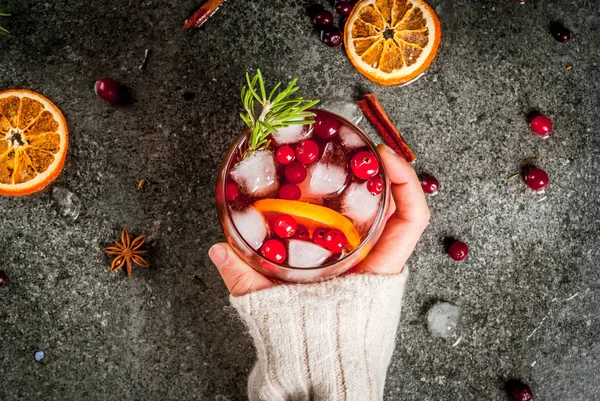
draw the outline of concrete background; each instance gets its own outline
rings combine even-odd
[[[311,1],[227,1],[199,32],[184,32],[180,26],[199,4],[194,0],[133,1],[4,0],[15,16],[1,21],[13,34],[0,39],[0,89],[26,87],[47,95],[64,111],[70,127],[70,151],[64,171],[56,182],[78,194],[84,207],[75,223],[60,217],[48,190],[25,198],[0,198],[0,268],[10,276],[10,285],[0,289],[0,400],[244,400],[247,375],[254,359],[252,344],[228,304],[228,292],[205,254],[212,243],[223,239],[212,201],[217,166],[229,143],[241,130],[239,91],[245,71],[260,67],[269,82],[297,77],[306,98],[354,98],[364,92],[376,92],[419,158],[415,169],[436,175],[441,183],[440,195],[429,199],[433,220],[410,261],[412,273],[386,389],[386,400],[507,400],[502,383],[513,376],[529,382],[539,400],[600,400],[599,244],[600,58],[600,10],[595,0],[527,0],[524,6],[505,0],[492,1],[462,0],[435,2],[443,23],[443,42],[427,76],[404,88],[386,88],[370,83],[353,69],[341,48],[330,49],[321,44],[305,12]],[[126,225],[134,235],[149,234],[149,269],[136,269],[131,280],[122,272],[109,274],[110,259],[101,251]],[[449,300],[462,308],[463,341],[456,349],[428,335],[424,317],[428,306],[439,299]],[[550,173],[551,183],[544,196],[533,196],[519,180],[506,180],[529,156]],[[130,87],[135,101],[127,106],[111,107],[94,96],[93,82],[107,75]],[[548,114],[555,124],[555,134],[544,142],[530,133],[525,116],[532,108]],[[451,235],[470,244],[471,255],[459,265],[445,256],[443,239]],[[574,33],[572,41],[560,44],[548,32],[549,23],[561,19]],[[138,70],[145,49],[151,49],[145,70]],[[149,182],[143,191],[135,190],[141,178]],[[44,350],[46,357],[36,363],[34,352]],[[361,125],[375,138],[375,131],[365,122]]]

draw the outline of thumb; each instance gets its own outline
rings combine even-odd
[[[232,296],[236,297],[248,294],[248,293],[276,286],[273,282],[263,275],[255,270],[239,258],[239,257],[227,243],[217,243],[211,247],[208,253],[210,258],[217,268]]]

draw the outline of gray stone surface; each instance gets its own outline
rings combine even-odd
[[[65,112],[70,128],[70,150],[65,168],[57,182],[79,195],[84,206],[77,222],[64,221],[52,204],[49,189],[28,198],[0,198],[0,267],[10,275],[10,285],[0,289],[0,400],[243,400],[246,378],[253,361],[253,350],[242,326],[228,307],[227,291],[205,254],[212,243],[223,239],[213,204],[215,173],[228,144],[242,128],[238,96],[244,71],[260,67],[271,82],[297,77],[307,98],[355,97],[362,92],[376,92],[419,158],[415,169],[436,175],[442,183],[439,195],[429,199],[433,219],[410,261],[411,277],[384,399],[389,400],[507,400],[502,383],[510,377],[522,378],[532,386],[539,400],[584,401],[600,400],[599,243],[600,60],[599,9],[595,0],[526,1],[521,7],[510,0],[481,2],[475,0],[437,1],[445,32],[439,54],[426,76],[406,88],[384,88],[369,82],[353,69],[342,50],[323,47],[304,12],[309,2],[228,0],[199,32],[184,32],[180,26],[198,4],[195,0],[136,1],[132,0],[76,1],[9,0],[15,16],[1,21],[13,34],[0,39],[0,89],[26,87],[46,94]],[[124,227],[149,236],[151,269],[136,269],[132,278],[108,271],[110,260],[101,251]],[[462,308],[463,340],[455,349],[428,334],[424,317],[428,306],[442,298]],[[544,197],[530,194],[518,180],[505,180],[533,155],[553,180]],[[95,79],[109,75],[131,88],[135,103],[115,108],[98,100],[92,91]],[[548,114],[555,124],[555,134],[544,142],[530,133],[524,116],[533,108]],[[471,254],[464,263],[453,263],[444,253],[443,239],[451,235],[470,244]],[[571,42],[561,45],[548,34],[548,24],[558,18],[575,32]],[[145,70],[138,70],[145,48],[151,51]],[[143,191],[135,190],[141,178],[149,182]],[[44,360],[35,362],[35,351],[45,352]],[[186,91],[196,96],[185,101]],[[376,133],[363,122],[370,136]]]

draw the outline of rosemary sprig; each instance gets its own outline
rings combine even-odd
[[[293,125],[313,124],[314,113],[305,111],[317,104],[319,100],[306,100],[301,97],[289,98],[300,89],[296,84],[296,79],[292,80],[285,89],[277,92],[282,83],[279,83],[267,94],[263,78],[259,69],[251,80],[250,75],[246,72],[246,83],[241,92],[241,99],[246,112],[239,115],[251,131],[250,138],[244,157],[248,157],[257,150],[267,148],[270,142],[267,138],[271,134],[277,134],[279,129]]]
[[[8,17],[12,15],[8,12],[10,10],[6,9],[0,9],[0,17]],[[0,27],[0,35],[9,35],[9,31],[8,30],[1,26]]]

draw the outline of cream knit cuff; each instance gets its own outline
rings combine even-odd
[[[258,360],[249,378],[249,401],[306,400],[336,400],[359,401],[382,400],[386,373],[395,345],[396,332],[408,270],[405,268],[400,274],[389,276],[363,274],[340,277],[320,283],[284,285],[229,299],[247,325],[255,344]]]

